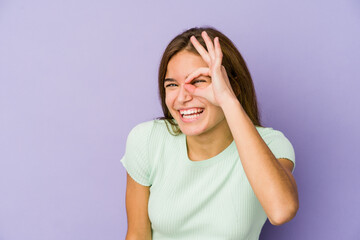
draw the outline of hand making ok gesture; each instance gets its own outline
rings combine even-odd
[[[223,56],[218,36],[214,38],[214,44],[208,35],[204,30],[201,34],[205,42],[208,52],[193,35],[190,39],[190,41],[201,56],[203,60],[207,63],[208,67],[203,67],[199,68],[193,72],[186,78],[184,87],[193,95],[203,97],[213,104],[222,107],[226,102],[232,98],[236,98],[229,81],[225,68],[222,64],[222,58]],[[197,87],[189,83],[194,79],[200,76],[208,76],[211,78],[211,82],[206,88]]]

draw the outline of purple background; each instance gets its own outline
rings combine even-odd
[[[266,223],[259,239],[358,239],[360,217],[359,164],[360,70],[360,2],[355,0],[329,1],[269,1],[265,0],[257,1],[147,1],[31,0],[1,0],[0,8],[0,240],[61,240],[66,239],[107,240],[124,239],[127,229],[125,203],[126,172],[119,161],[124,152],[127,135],[132,127],[139,123],[162,115],[157,93],[157,70],[161,55],[168,42],[177,34],[193,26],[211,25],[223,32],[236,44],[246,60],[255,84],[264,125],[283,131],[295,148],[297,165],[294,174],[297,181],[300,198],[300,208],[295,218],[290,222],[278,227]]]

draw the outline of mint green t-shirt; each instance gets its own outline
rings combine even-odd
[[[224,150],[217,155],[209,159],[201,161],[193,161],[189,159],[187,154],[186,137],[183,133],[175,137],[169,133],[164,120],[154,120],[139,124],[130,131],[127,141],[125,154],[121,160],[123,165],[131,177],[141,185],[150,186],[150,193],[148,205],[148,212],[151,223],[153,240],[172,239],[209,240],[227,240],[258,239],[267,217],[260,203],[256,197],[246,176],[234,141]],[[295,155],[291,142],[279,131],[271,128],[255,127],[276,158],[287,158],[295,164]]]

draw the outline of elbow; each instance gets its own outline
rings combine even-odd
[[[272,225],[279,226],[283,224],[292,220],[295,216],[299,208],[299,205],[297,201],[293,206],[286,208],[288,209],[283,209],[275,212],[277,213],[272,215],[271,219],[269,216],[269,220]]]

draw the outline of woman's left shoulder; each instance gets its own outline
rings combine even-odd
[[[291,145],[290,141],[285,135],[282,131],[275,129],[271,127],[262,127],[256,126],[256,128],[259,134],[267,145],[279,145],[277,144],[285,145]]]
[[[261,137],[266,138],[278,136],[282,136],[286,137],[285,136],[282,131],[275,129],[274,129],[271,127],[256,126],[256,128]]]
[[[282,131],[274,129],[270,127],[260,127],[256,126],[256,128],[264,141],[277,159],[282,158],[286,158],[290,160],[295,164],[295,153],[294,148],[292,144]]]

